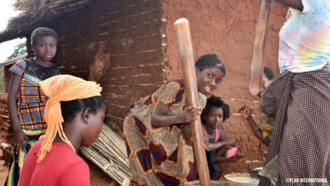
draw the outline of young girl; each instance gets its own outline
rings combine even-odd
[[[198,119],[200,115],[200,109],[205,107],[206,101],[205,95],[209,96],[212,92],[220,83],[226,72],[223,64],[215,54],[207,54],[198,59],[195,65],[196,67],[197,84],[199,93],[199,100],[201,104],[201,108],[189,107],[185,107],[186,94],[183,80],[175,80],[168,82],[151,95],[144,98],[132,105],[128,111],[124,124],[124,131],[126,140],[127,152],[130,164],[131,172],[131,184],[136,185],[183,185],[184,182],[194,180],[194,158],[191,140],[190,122]]]
[[[38,83],[48,78],[59,74],[59,70],[55,64],[49,61],[56,55],[56,48],[58,41],[58,36],[54,30],[41,27],[34,30],[31,36],[31,47],[35,54],[34,58],[19,60],[10,70],[12,73],[12,77],[8,94],[7,103],[10,117],[14,133],[12,145],[14,151],[12,156],[12,160],[10,164],[9,175],[5,184],[7,186],[15,186],[18,184],[20,172],[26,154],[34,143],[39,139],[40,135],[45,133],[47,126],[45,122],[43,114],[47,98],[44,94]],[[19,91],[19,103],[17,108],[16,101],[16,97]]]
[[[227,158],[226,155],[227,150],[231,148],[236,145],[236,141],[232,139],[225,140],[225,133],[221,130],[219,128],[223,121],[225,121],[230,115],[229,110],[229,106],[222,101],[219,97],[211,96],[207,101],[206,106],[203,110],[201,119],[203,124],[205,135],[208,135],[209,142],[207,146],[208,150],[206,154],[209,168],[210,175],[212,180],[218,180],[223,172],[230,162],[235,162],[241,158],[245,156],[245,149],[239,149],[239,152],[235,156]]]
[[[106,103],[100,94],[99,88],[95,82],[88,82],[82,79],[68,75],[60,75],[48,79],[40,83],[41,88],[43,89],[45,94],[49,99],[47,102],[45,110],[45,119],[48,125],[46,133],[30,150],[25,159],[20,180],[19,185],[24,186],[42,185],[75,186],[90,186],[90,177],[89,168],[82,158],[77,155],[80,146],[84,146],[88,147],[93,145],[102,129],[102,124],[105,114],[105,107]]]

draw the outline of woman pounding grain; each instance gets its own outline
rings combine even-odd
[[[330,50],[330,0],[275,0],[285,5],[292,7],[292,16],[284,25],[280,32],[279,59],[279,67],[281,75],[274,80],[265,91],[261,100],[261,108],[264,113],[268,115],[276,115],[273,134],[268,154],[267,161],[272,163],[276,162],[273,158],[279,157],[278,161],[279,169],[277,172],[273,170],[268,176],[276,185],[291,185],[294,178],[298,178],[296,185],[308,184],[313,185],[328,185],[325,180],[330,181],[330,117],[329,113],[330,107],[330,74],[329,70]],[[265,186],[271,184],[270,180],[263,177],[258,185]],[[299,178],[318,178],[312,182],[299,182],[304,180]]]
[[[198,119],[201,113],[201,109],[205,107],[206,101],[205,95],[210,95],[213,90],[218,86],[225,74],[225,67],[215,54],[208,54],[199,58],[195,64],[198,90],[200,103],[202,108],[198,108],[190,106],[185,107],[186,94],[183,80],[175,80],[168,82],[151,95],[144,98],[132,105],[128,111],[124,123],[124,130],[128,157],[129,159],[132,177],[130,183],[133,185],[167,185],[176,186],[183,185],[184,182],[194,180],[194,157],[191,140],[190,122]]]

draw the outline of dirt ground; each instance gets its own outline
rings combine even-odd
[[[86,161],[90,168],[90,173],[91,185],[94,186],[116,186],[118,185],[117,182],[110,177],[94,164],[89,160],[83,156],[81,155],[85,161]]]
[[[106,174],[88,159],[82,156],[82,158],[86,161],[90,168],[90,173],[91,185],[94,186],[115,186],[118,184],[113,179]],[[4,162],[3,160],[0,160],[0,186],[3,186],[6,180],[8,173],[8,167],[3,166]],[[0,144],[3,143],[3,139],[0,138]],[[0,156],[2,155],[2,151],[0,149]]]
[[[2,160],[0,160],[0,186],[3,186],[6,180],[7,174],[8,176],[8,167],[4,166],[4,161]],[[2,138],[0,138],[0,144],[2,144],[4,142]],[[2,150],[0,150],[0,156],[2,156]]]

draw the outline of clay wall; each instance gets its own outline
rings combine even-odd
[[[4,140],[3,141],[7,143],[11,143],[12,139],[12,135],[13,131],[11,129],[11,125],[10,127],[11,121],[10,123],[9,115],[7,107],[7,94],[5,93],[0,93],[0,138]]]
[[[169,80],[182,78],[181,66],[178,47],[173,25],[176,20],[182,17],[186,17],[190,22],[194,54],[195,60],[202,55],[210,53],[215,53],[222,60],[225,65],[227,72],[226,76],[221,83],[219,88],[215,91],[215,95],[221,97],[230,107],[231,114],[229,119],[222,124],[221,128],[226,134],[228,138],[236,139],[239,145],[248,151],[247,156],[236,163],[232,164],[226,169],[226,173],[231,172],[241,172],[248,171],[247,161],[262,160],[263,154],[268,148],[260,143],[254,135],[247,122],[242,118],[238,112],[239,108],[245,105],[250,106],[255,106],[254,114],[253,116],[256,121],[260,115],[259,98],[250,94],[249,89],[249,82],[255,32],[260,8],[260,0],[247,1],[242,0],[163,0],[161,7],[163,19],[167,19],[166,31],[167,39],[167,45],[165,57],[166,62],[167,76]],[[285,16],[287,8],[274,2],[273,9],[267,41],[266,58],[265,66],[270,67],[278,76],[279,72],[277,67],[278,39],[279,30],[285,21]]]
[[[155,91],[164,81],[161,63],[163,54],[161,46],[162,39],[159,28],[163,26],[160,17],[160,2],[156,0],[113,0],[97,3],[73,16],[69,16],[66,20],[50,26],[56,31],[59,37],[58,52],[54,59],[60,69],[61,74],[69,74],[88,79],[89,75],[89,67],[94,61],[97,52],[101,43],[106,43],[105,55],[109,52],[111,65],[104,78],[99,81],[103,89],[102,94],[104,98],[108,101],[106,115],[108,119],[107,123],[118,132],[121,133],[123,121],[127,110],[131,104],[143,97]],[[114,122],[120,125],[115,127]]]
[[[4,89],[3,93],[8,93],[9,89],[10,82],[12,74],[11,73],[9,70],[12,66],[13,65],[8,65],[4,67],[4,78],[3,82],[4,80],[4,85],[3,89]]]
[[[158,89],[164,81],[182,78],[181,66],[176,37],[174,31],[173,24],[178,18],[185,17],[190,21],[193,46],[195,60],[204,54],[215,53],[225,63],[227,74],[216,91],[215,95],[220,96],[231,108],[231,118],[222,124],[221,129],[225,131],[227,138],[232,138],[238,141],[239,146],[246,148],[248,152],[246,157],[234,164],[230,164],[226,172],[238,172],[247,171],[246,161],[261,160],[263,155],[263,151],[267,151],[267,147],[261,144],[254,135],[248,124],[238,113],[239,108],[245,105],[250,106],[255,106],[254,117],[255,121],[260,115],[259,98],[250,94],[249,89],[250,68],[252,59],[253,44],[260,5],[260,0],[251,1],[233,0],[131,0],[124,1],[117,0],[101,1],[86,9],[67,17],[66,21],[61,21],[52,25],[43,25],[53,28],[58,34],[60,39],[57,54],[54,58],[62,74],[70,74],[87,79],[89,75],[89,67],[93,63],[100,44],[105,42],[107,46],[104,53],[110,53],[111,66],[100,83],[103,88],[102,94],[108,101],[107,114],[108,122],[117,132],[121,133],[123,120],[127,109],[134,102]],[[274,3],[270,26],[267,40],[266,59],[266,66],[271,68],[278,75],[277,61],[278,45],[278,33],[285,20],[286,7]],[[7,93],[11,74],[5,72],[5,89]],[[9,66],[4,71],[8,72]]]

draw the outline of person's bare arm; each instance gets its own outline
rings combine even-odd
[[[14,152],[17,153],[19,152],[19,149],[24,147],[24,138],[27,142],[28,140],[27,136],[23,133],[18,120],[17,112],[16,97],[19,90],[20,83],[22,79],[22,77],[17,74],[13,73],[9,89],[7,100],[7,105],[11,122],[12,126],[13,124],[13,128],[14,134],[12,144]]]
[[[256,123],[252,117],[249,117],[247,120],[256,137],[265,145],[267,145],[265,140],[264,139],[262,134],[262,130],[259,128],[257,128],[257,124]]]
[[[207,146],[209,150],[207,151],[213,151],[218,149],[222,147],[223,146],[236,146],[236,141],[233,139],[229,139],[227,140],[214,143],[209,143]]]
[[[181,131],[185,139],[191,140],[192,142],[192,133],[190,124],[186,124],[181,127]]]
[[[159,101],[158,100],[155,106],[154,111],[152,114],[151,119],[151,123],[154,125],[164,127],[169,126],[175,124],[186,123],[190,123],[190,122],[198,119],[200,117],[197,117],[201,114],[199,108],[191,106],[186,107],[181,114],[173,116],[166,116],[166,114],[168,111],[170,107]]]
[[[216,157],[216,162],[220,163],[227,162],[233,162],[237,161],[235,157],[236,156],[234,156],[229,158],[225,157]]]
[[[254,107],[249,108],[245,106],[243,106],[239,111],[239,112],[248,122],[255,135],[263,144],[267,145],[265,140],[264,139],[262,134],[262,130],[259,128],[257,128],[257,124],[256,123],[252,117],[251,114],[254,108]]]
[[[181,131],[185,139],[187,139],[193,141],[192,136],[192,132],[190,124],[186,124],[182,126]],[[203,146],[207,152],[208,151],[209,151],[208,147],[209,141],[209,139],[207,135],[205,135],[205,131],[203,127],[202,129],[203,137]]]
[[[274,0],[282,4],[293,8],[298,10],[302,11],[304,7],[303,8],[302,0]]]
[[[234,156],[229,158],[222,156],[218,156],[218,153],[216,157],[216,162],[222,163],[223,162],[235,162],[242,158],[246,155],[246,150],[244,149],[238,149],[238,153]],[[225,151],[224,153],[226,153]]]

